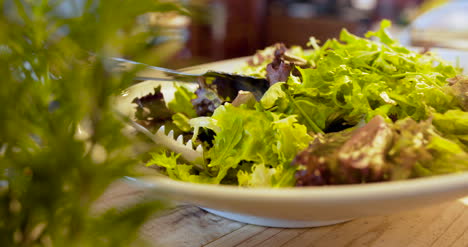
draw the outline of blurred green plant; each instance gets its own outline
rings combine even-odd
[[[184,9],[174,2],[150,0],[69,0],[65,1],[29,0],[0,0],[0,193],[0,246],[139,246],[138,229],[145,219],[161,206],[161,202],[144,202],[123,211],[111,210],[99,215],[94,214],[91,209],[92,204],[104,191],[110,183],[123,176],[132,174],[132,167],[135,163],[131,150],[132,140],[121,134],[122,123],[115,116],[112,109],[112,97],[131,84],[135,71],[115,72],[104,57],[115,56],[131,57],[140,61],[156,64],[171,52],[164,48],[148,48],[145,42],[155,34],[150,31],[139,28],[142,15],[148,12],[178,11],[185,13]],[[78,131],[80,126],[85,126],[86,133]]]

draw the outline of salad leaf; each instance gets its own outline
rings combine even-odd
[[[222,100],[217,94],[214,90],[204,87],[200,87],[195,91],[196,97],[196,98],[191,101],[195,109],[198,116],[211,116],[216,108],[220,106],[221,105],[223,101]]]
[[[152,159],[145,166],[151,166],[155,165],[159,167],[164,168],[164,170],[169,177],[173,179],[197,183],[212,183],[214,179],[207,174],[200,172],[195,172],[193,166],[185,164],[179,163],[178,159],[180,155],[172,152],[168,155],[165,151],[157,153],[151,153]]]
[[[195,94],[183,86],[178,86],[174,84],[175,91],[173,100],[167,103],[164,96],[161,92],[161,86],[154,88],[154,92],[139,98],[135,98],[132,103],[136,104],[136,108],[135,117],[140,124],[152,129],[157,129],[164,124],[167,129],[173,129],[177,135],[181,134],[185,132],[190,132],[191,128],[188,122],[189,119],[197,116],[192,104],[191,99],[195,98]]]
[[[305,185],[315,185],[370,182],[382,181],[388,171],[388,164],[386,161],[386,155],[392,142],[392,132],[389,125],[387,125],[382,117],[378,116],[371,120],[368,124],[351,132],[344,131],[326,136],[324,140],[316,142],[297,156],[294,163],[307,169],[297,171],[297,184],[302,186]]]
[[[394,168],[390,179],[402,179],[435,175],[459,172],[468,169],[468,155],[461,146],[449,139],[441,136],[435,129],[430,120],[423,121],[418,123],[411,119],[406,119],[398,122],[395,126],[397,134],[392,148],[389,152],[390,158]]]
[[[219,182],[225,177],[229,169],[236,168],[241,161],[261,163],[275,163],[276,161],[269,150],[270,148],[268,144],[272,137],[272,132],[268,127],[271,121],[265,113],[257,112],[254,110],[244,109],[227,104],[216,109],[212,117],[215,121],[217,128],[212,129],[216,134],[213,143],[213,147],[208,151],[207,156],[211,160],[208,167],[216,173]],[[209,128],[211,126],[201,126]]]
[[[288,187],[294,185],[294,174],[296,170],[293,166],[285,166],[281,165],[274,167],[270,167],[260,164],[251,166],[252,170],[251,173],[240,170],[237,174],[238,182],[239,186],[256,187]]]
[[[272,62],[266,66],[266,77],[270,84],[271,85],[272,85],[278,82],[283,82],[287,81],[293,67],[288,63],[285,62],[283,58],[287,49],[284,45],[285,44],[277,44],[276,47],[274,54],[274,58]]]
[[[241,91],[243,90],[239,91],[237,97],[233,100],[232,105],[235,106],[239,106],[244,105],[249,108],[253,108],[257,102],[255,97],[251,92],[247,91]]]
[[[189,123],[189,119],[190,120],[185,114],[179,112],[173,115],[172,116],[172,120],[175,126],[176,126],[181,130],[184,132],[190,132],[192,129]]]
[[[443,133],[447,134],[464,135],[468,134],[468,112],[459,110],[450,110],[443,114],[435,113],[434,115],[433,122],[436,128]]]
[[[174,125],[183,132],[190,132],[191,130],[190,124],[188,123],[189,119],[198,116],[192,104],[192,100],[196,98],[196,94],[185,87],[174,84],[174,87],[176,90],[174,94],[174,99],[168,103],[167,102],[167,107],[173,114],[171,118]]]
[[[468,112],[459,110],[450,110],[443,114],[439,114],[437,113],[433,115],[433,123],[436,128],[440,132],[446,137],[456,142],[468,153]]]
[[[174,94],[174,99],[170,102],[167,104],[168,110],[169,109],[173,112],[177,113],[181,113],[190,118],[196,117],[198,115],[197,114],[192,104],[192,100],[196,98],[196,97],[195,93],[186,88],[186,87],[174,85],[174,86],[176,90]]]
[[[245,172],[241,169],[237,174],[238,180],[238,184],[241,186],[258,187],[270,187],[272,178],[276,173],[276,169],[267,167],[263,164],[260,164],[252,166],[252,171],[251,173]]]
[[[447,81],[449,82],[450,88],[450,93],[454,94],[459,102],[460,106],[464,111],[468,111],[468,77],[466,76],[460,76],[460,75],[453,78],[448,79]]]
[[[468,155],[459,144],[441,136],[432,125],[430,120],[417,122],[410,118],[400,120],[393,124],[386,123],[382,117],[377,116],[364,126],[357,129],[328,134],[323,137],[319,138],[295,158],[294,163],[300,167],[296,173],[297,185],[301,186],[310,185],[346,184],[395,180],[451,173],[463,171],[468,169]]]
[[[367,181],[365,182],[379,181],[383,179],[388,168],[388,165],[385,159],[392,142],[393,134],[389,126],[381,116],[376,116],[364,126],[354,131],[353,135],[351,137],[338,151],[338,161],[347,176],[347,181],[358,182]],[[353,177],[356,173],[358,173],[358,177]]]
[[[273,61],[274,55],[276,48],[275,46],[269,46],[262,50],[257,51],[239,70],[240,73],[246,74],[257,77],[266,77],[266,69],[267,65],[271,63]]]
[[[388,20],[382,20],[380,24],[381,26],[382,27],[378,30],[374,32],[372,31],[368,31],[365,36],[368,37],[375,37],[379,38],[380,42],[387,45],[393,45],[396,41],[392,39],[387,31],[387,27],[388,29],[391,25],[391,22]]]
[[[265,93],[260,102],[264,108],[269,109],[275,106],[277,106],[284,110],[281,106],[282,104],[277,101],[283,99],[287,97],[285,92],[283,91],[282,87],[284,84],[284,82],[278,82],[280,83],[276,83],[269,88]]]
[[[153,162],[167,170],[168,175],[183,181],[206,181],[217,184],[237,184],[241,186],[260,186],[275,187],[359,183],[395,180],[457,172],[468,170],[468,114],[466,107],[467,78],[459,75],[461,69],[455,67],[430,52],[419,53],[405,48],[390,36],[387,29],[392,23],[383,20],[380,29],[368,32],[364,38],[349,33],[345,28],[338,39],[327,40],[322,46],[316,39],[311,38],[308,45],[314,49],[305,51],[298,47],[287,48],[283,45],[277,44],[258,52],[239,69],[238,73],[267,78],[270,85],[262,85],[261,99],[254,92],[242,93],[240,88],[213,82],[200,82],[200,87],[193,96],[188,92],[180,92],[178,101],[169,107],[179,112],[171,117],[178,126],[186,131],[193,129],[192,141],[202,142],[204,146],[205,165],[202,171],[182,166],[181,172],[172,166],[177,162],[170,163],[172,168]],[[195,109],[197,118],[189,109]],[[194,108],[188,106],[190,100]]]
[[[275,130],[275,140],[273,150],[278,156],[279,160],[285,161],[289,162],[293,160],[298,150],[304,149],[313,138],[307,134],[307,130],[305,126],[298,123],[295,115],[291,115],[285,118],[280,119],[279,115],[273,115],[274,119],[271,126],[272,129]]]
[[[306,127],[298,123],[295,116],[284,117],[273,113],[260,111],[242,106],[236,107],[228,103],[217,108],[211,118],[202,117],[189,120],[197,133],[197,128],[207,128],[213,130],[215,134],[213,145],[206,154],[207,159],[211,161],[207,165],[207,172],[217,179],[214,183],[221,183],[231,170],[237,170],[237,180],[240,184],[252,186],[256,185],[261,186],[266,183],[245,183],[245,178],[251,176],[263,176],[271,186],[284,186],[292,184],[293,178],[290,163],[298,151],[306,147],[312,137],[308,135]],[[240,164],[247,168],[239,171]]]
[[[171,118],[172,114],[171,110],[167,108],[165,100],[163,95],[161,92],[161,86],[157,86],[159,87],[154,88],[154,92],[147,95],[139,98],[135,98],[132,103],[136,104],[136,109],[135,116],[137,120],[151,122],[162,122]]]
[[[386,30],[391,22],[383,21],[379,30],[367,33],[367,37],[376,37],[378,42],[351,34],[344,29],[341,33],[339,41],[334,39],[327,41],[321,48],[315,41],[312,55],[302,54],[303,58],[313,59],[309,62],[316,66],[308,68],[296,68],[300,73],[300,84],[293,80],[286,81],[287,87],[283,87],[292,95],[294,100],[301,102],[300,108],[307,109],[308,116],[304,116],[297,111],[293,111],[290,107],[284,107],[284,100],[272,102],[271,93],[262,101],[266,108],[279,113],[301,115],[300,121],[308,127],[309,131],[320,132],[311,124],[306,124],[311,119],[321,130],[326,132],[335,129],[337,125],[348,126],[354,126],[362,120],[368,121],[378,114],[387,119],[402,119],[408,116],[416,120],[427,119],[434,112],[442,113],[455,107],[454,95],[446,93],[445,85],[448,78],[452,78],[461,71],[430,53],[421,54],[407,49],[391,38]],[[250,72],[241,68],[241,72]],[[274,88],[277,95],[279,88]]]
[[[319,134],[316,135],[314,141],[305,149],[298,154],[293,161],[293,165],[299,166],[295,174],[296,186],[314,186],[332,184],[338,184],[343,183],[342,179],[339,175],[337,160],[336,158],[338,149],[351,137],[351,133],[348,129],[343,131],[330,133],[325,135]]]

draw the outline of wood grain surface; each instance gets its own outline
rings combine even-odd
[[[417,247],[435,246],[433,247],[445,246],[468,247],[468,198],[417,210],[409,211],[386,216],[371,217],[356,219],[348,222],[330,226],[314,228],[291,229],[273,228],[251,225],[233,221],[211,214],[195,206],[184,204],[171,204],[165,211],[156,213],[141,229],[141,237],[149,242],[150,246],[185,247],[207,246],[212,247],[221,247],[240,246],[244,247],[257,246],[273,247],[278,246],[292,247],[301,246],[327,247],[332,246],[345,246],[349,247],[366,246],[398,247],[402,246]],[[141,200],[154,200],[158,198],[150,192],[141,189],[122,181],[118,181],[112,185],[98,201],[95,208],[98,212],[111,208],[122,208]]]

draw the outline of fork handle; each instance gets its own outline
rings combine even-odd
[[[173,81],[175,80],[183,82],[197,82],[197,79],[203,74],[194,74],[190,73],[182,72],[175,70],[150,65],[143,63],[138,62],[129,60],[122,58],[116,58],[114,57],[110,60],[117,62],[117,66],[129,66],[133,65],[142,66],[148,69],[158,71],[162,73],[168,77],[166,78],[138,76],[135,77],[136,80],[152,80]]]
[[[183,77],[187,79],[183,80],[179,78],[175,78],[171,76],[165,77],[161,77],[143,76],[135,76],[134,79],[136,81],[145,81],[149,80],[164,81],[173,82],[175,81],[185,83],[195,83],[197,82],[196,79],[185,77]]]

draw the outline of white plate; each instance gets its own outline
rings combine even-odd
[[[259,188],[243,188],[232,186],[197,184],[175,181],[163,176],[142,177],[137,179],[129,178],[133,181],[171,199],[191,203],[221,216],[246,223],[277,227],[312,227],[333,224],[360,217],[390,214],[400,211],[419,208],[457,199],[468,195],[468,172],[462,173],[401,181],[354,185],[273,189]],[[117,104],[117,108],[130,115],[134,106],[130,103],[135,97],[145,95],[162,82],[150,81],[146,81],[129,88]],[[243,62],[246,58],[240,58],[192,67],[186,70],[192,72],[202,72],[208,69],[227,71],[231,71]],[[460,64],[468,69],[468,52],[438,49],[439,55],[454,62],[458,56]],[[173,92],[166,82],[162,81],[164,94],[170,97]],[[148,71],[143,75],[152,76],[152,72]]]

